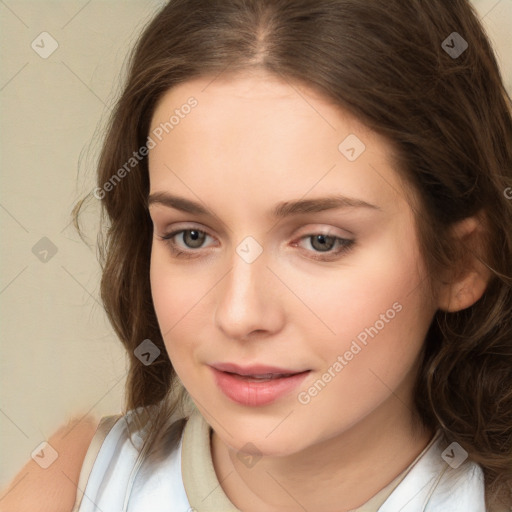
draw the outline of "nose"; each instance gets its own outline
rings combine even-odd
[[[268,266],[265,250],[254,262],[248,263],[235,250],[230,261],[231,269],[216,288],[218,294],[215,315],[216,325],[228,339],[248,339],[253,337],[274,334],[282,328],[284,319],[283,305],[281,299],[283,291],[278,280]]]

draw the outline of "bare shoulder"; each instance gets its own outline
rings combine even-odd
[[[0,512],[71,512],[74,505],[77,493],[77,485],[82,465],[88,448],[99,424],[101,418],[90,415],[81,418],[74,417],[56,431],[47,441],[50,446],[45,449],[49,451],[45,455],[43,447],[41,458],[48,457],[48,461],[55,456],[54,449],[57,455],[56,459],[45,470],[31,458],[4,490],[0,491]]]

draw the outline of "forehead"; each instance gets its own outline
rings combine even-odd
[[[336,188],[341,192],[359,196],[371,203],[395,201],[402,185],[397,174],[392,168],[392,148],[387,142],[331,101],[305,85],[279,79],[271,75],[258,72],[249,74],[198,78],[180,84],[167,91],[159,101],[152,117],[150,135],[157,132],[160,138],[149,154],[151,191],[170,189],[188,183],[193,190],[206,193],[205,182],[216,190],[223,184],[228,184],[231,191],[238,187],[255,196],[268,194],[269,189],[280,188],[280,193],[287,192],[295,198],[304,196],[308,191],[324,193]],[[362,155],[356,160],[351,160],[339,148],[346,142]]]
[[[272,109],[277,114],[290,118],[292,113],[295,117],[317,117],[316,121],[322,121],[328,127],[335,129],[339,117],[343,117],[345,125],[350,122],[354,129],[360,133],[368,131],[364,124],[360,123],[332,101],[308,85],[282,78],[261,70],[235,73],[226,75],[198,77],[172,87],[159,100],[154,111],[151,125],[152,129],[170,118],[168,114],[184,105],[191,97],[197,99],[201,112],[215,112],[219,114],[228,109],[243,108],[255,116],[267,114],[267,122],[272,121],[268,116],[268,109]],[[232,111],[229,118],[236,119]],[[207,119],[204,115],[201,119]]]

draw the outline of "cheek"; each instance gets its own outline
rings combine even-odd
[[[152,297],[157,315],[162,331],[167,331],[200,299],[201,291],[205,286],[204,277],[195,279],[191,270],[187,268],[186,263],[182,263],[171,258],[170,253],[165,244],[155,240],[152,249],[150,267],[150,278]]]
[[[376,281],[383,285],[367,296],[363,294],[343,298],[338,303],[338,307],[332,307],[327,300],[323,302],[323,319],[337,333],[315,336],[312,328],[303,323],[307,340],[315,339],[317,343],[310,343],[308,349],[313,360],[317,361],[315,372],[299,391],[298,399],[305,422],[310,418],[331,417],[333,409],[341,411],[339,422],[324,429],[327,437],[343,424],[345,428],[359,421],[392,396],[404,404],[404,412],[409,405],[408,385],[412,386],[413,374],[433,314],[425,306],[419,287],[411,293],[412,279],[405,285],[395,268],[395,274],[387,274],[387,280]]]
[[[217,279],[209,273],[202,272],[201,275],[194,275],[194,271],[187,267],[187,262],[179,262],[172,260],[164,244],[154,241],[152,249],[150,268],[150,279],[152,298],[159,326],[170,358],[177,357],[177,362],[182,359],[178,354],[191,350],[199,338],[198,333],[202,327],[195,320],[206,322],[209,314],[208,309],[209,292],[213,287]]]
[[[354,337],[377,323],[378,332],[389,331],[417,323],[418,317],[428,317],[431,313],[426,296],[420,294],[424,289],[425,271],[419,259],[419,255],[413,243],[405,244],[388,234],[373,242],[373,250],[365,248],[330,268],[325,267],[312,272],[305,272],[283,265],[278,271],[283,282],[293,284],[291,288],[303,304],[295,300],[297,312],[301,307],[304,315],[296,318],[307,332],[314,329],[332,346],[338,338],[341,341]]]
[[[426,276],[415,245],[402,243],[395,237],[388,236],[378,244],[379,250],[365,252],[333,272],[292,278],[291,270],[284,282],[297,282],[296,293],[316,316],[307,312],[297,318],[307,339],[317,341],[309,347],[326,368],[332,367],[340,355],[344,360],[344,377],[360,381],[375,382],[376,377],[370,372],[370,368],[383,379],[395,380],[412,366],[421,348],[435,311],[425,291]]]
[[[174,325],[172,321],[177,312],[176,305],[179,304],[176,283],[177,275],[174,275],[172,267],[166,264],[165,257],[159,243],[154,242],[152,249],[150,267],[150,278],[151,292],[156,314],[162,333],[164,333]]]

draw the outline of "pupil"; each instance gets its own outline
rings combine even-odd
[[[185,237],[189,236],[188,242],[186,242],[186,244],[193,248],[197,248],[202,244],[204,235],[202,236],[201,232],[197,230],[187,230],[184,234]]]

